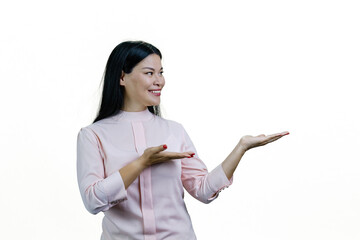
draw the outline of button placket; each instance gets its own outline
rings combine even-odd
[[[141,204],[141,209],[143,217],[143,224],[144,228],[145,240],[150,240],[155,239],[156,230],[155,223],[155,217],[153,209],[152,193],[151,184],[151,165],[141,173],[139,177],[140,198]],[[145,134],[143,126],[141,122],[132,122],[132,127],[134,135],[135,144],[136,150],[140,157],[146,148],[146,141]]]

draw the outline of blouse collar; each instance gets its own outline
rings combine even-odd
[[[152,119],[154,116],[154,114],[150,112],[148,108],[145,109],[145,110],[137,112],[131,112],[119,110],[121,111],[115,116],[116,120],[135,121],[146,121]]]

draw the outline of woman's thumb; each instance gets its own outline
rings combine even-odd
[[[165,144],[163,145],[161,145],[155,148],[155,153],[157,153],[167,149],[167,145]]]

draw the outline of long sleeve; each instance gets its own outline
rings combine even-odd
[[[101,211],[106,211],[113,206],[127,199],[127,192],[120,174],[118,170],[105,178],[104,159],[104,155],[101,150],[101,144],[95,133],[91,129],[85,128],[81,128],[77,137],[77,173],[78,183],[82,199],[85,206],[88,211],[93,214],[96,214]]]
[[[77,138],[77,178],[82,200],[87,210],[92,214],[96,214],[102,211],[104,215],[102,222],[102,231],[101,239],[115,240],[126,239],[140,240],[149,239],[178,239],[195,240],[196,236],[184,200],[184,191],[187,190],[191,195],[204,203],[208,203],[215,199],[221,190],[231,184],[220,165],[209,173],[206,167],[197,154],[193,158],[175,159],[148,167],[125,189],[123,180],[119,172],[120,169],[139,158],[146,148],[167,144],[168,148],[164,150],[169,152],[196,151],[189,137],[180,123],[157,116],[147,109],[139,112],[131,112],[121,111],[116,115],[102,119],[80,129]]]
[[[230,186],[233,181],[233,177],[229,180],[223,170],[221,164],[216,167],[216,168],[209,173],[204,163],[201,161],[191,140],[184,128],[183,129],[183,143],[182,151],[191,151],[195,153],[194,157],[190,158],[186,158],[182,159],[182,171],[181,178],[184,188],[195,198],[204,203],[209,203],[216,199],[221,191],[226,187]]]

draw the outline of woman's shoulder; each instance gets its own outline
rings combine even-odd
[[[107,119],[103,119],[96,122],[90,123],[92,124],[85,125],[82,127],[80,127],[79,134],[81,134],[97,136],[97,132],[102,132],[102,131],[107,124],[112,123]]]
[[[113,116],[111,116],[97,121],[90,124],[86,125],[81,128],[84,128],[90,130],[96,131],[97,129],[101,129],[106,127],[110,127],[114,125],[119,124],[119,121],[116,121],[115,117]]]
[[[78,136],[86,136],[90,137],[88,136],[96,137],[97,133],[96,135],[96,125],[94,123],[81,127],[80,128],[78,132]]]

